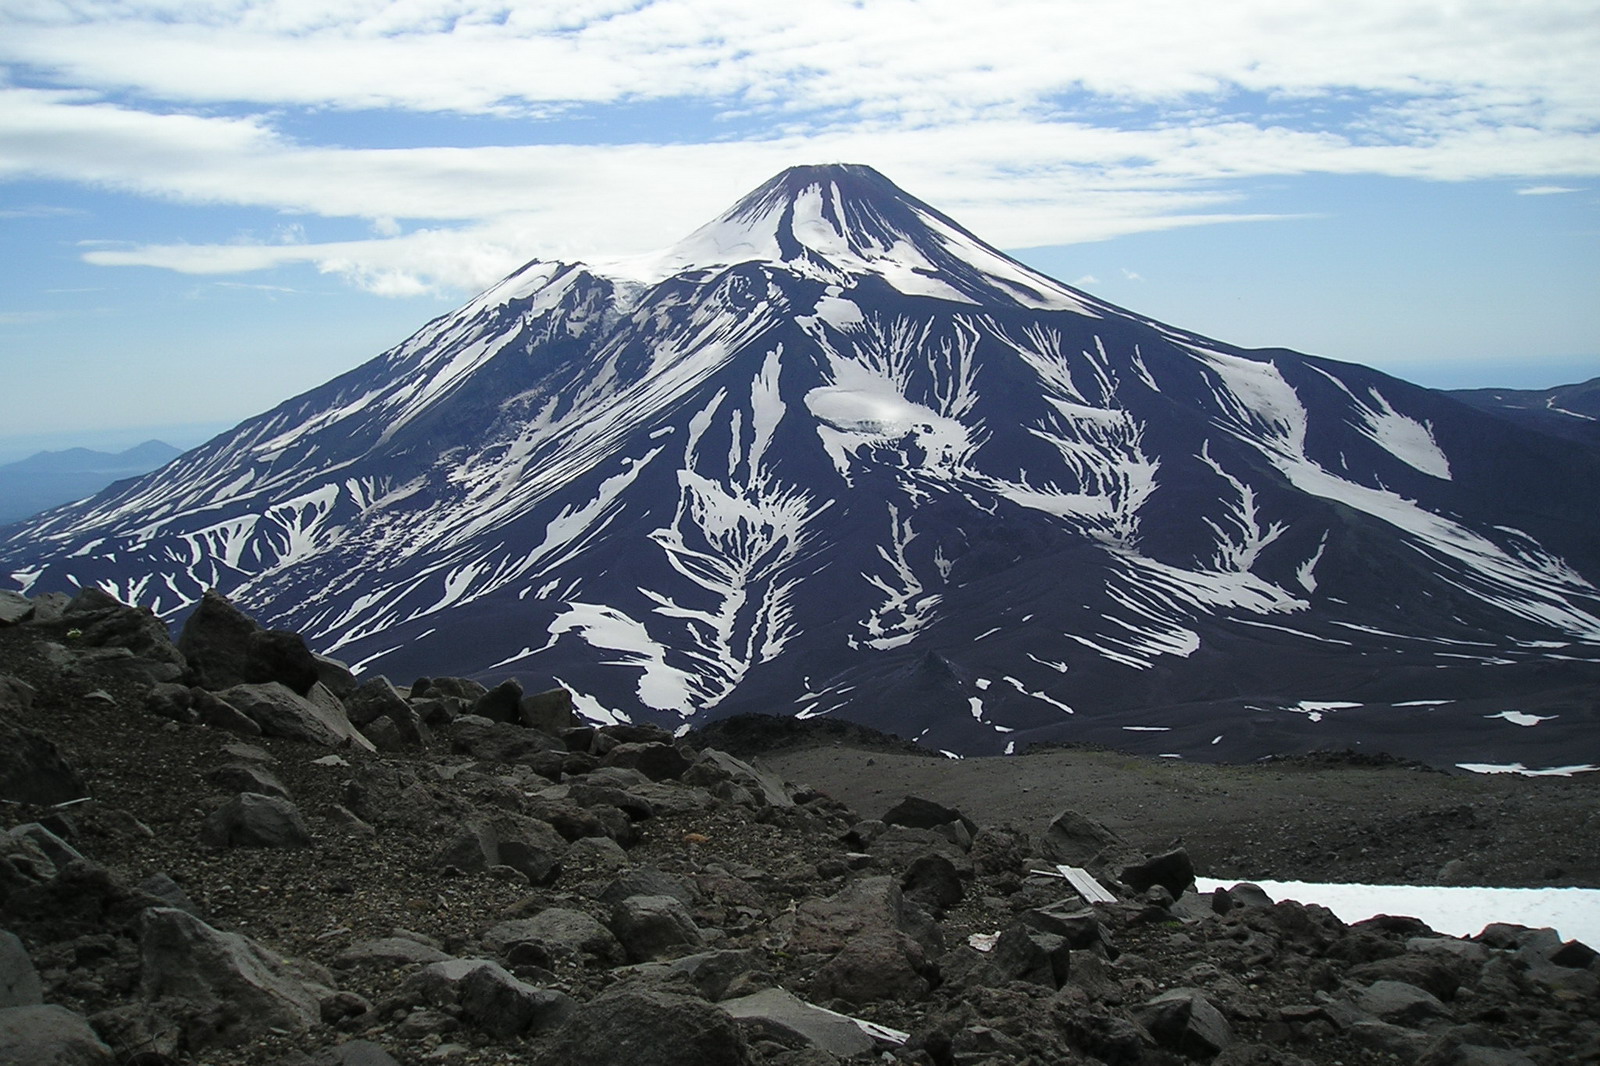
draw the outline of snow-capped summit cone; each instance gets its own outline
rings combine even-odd
[[[1075,310],[1093,315],[1094,300],[1005,256],[941,212],[901,190],[874,168],[857,164],[790,167],[750,193],[722,216],[702,227],[652,263],[658,275],[719,269],[746,262],[779,263],[801,276],[844,285],[863,276],[877,277],[899,292],[985,305]]]
[[[395,677],[449,674],[567,686],[591,717],[684,724],[741,711],[851,717],[955,754],[1013,752],[1034,741],[1081,741],[1196,758],[1237,759],[1333,746],[1471,764],[1600,765],[1600,519],[1600,451],[1528,431],[1377,371],[1284,351],[1243,350],[1122,311],[1023,267],[866,166],[789,169],[663,255],[622,264],[533,262],[385,354],[228,432],[156,473],[10,529],[0,544],[0,571],[27,592],[93,583],[175,620],[214,586],[271,625],[301,630],[318,649]]]

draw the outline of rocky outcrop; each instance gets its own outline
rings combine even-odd
[[[319,664],[298,633],[265,630],[215,590],[208,590],[185,622],[177,642],[199,684],[208,689],[219,690],[244,685],[278,683],[303,696],[320,680]]]
[[[39,621],[37,611],[0,632],[0,666],[20,677],[10,709],[16,727],[48,739],[92,794],[59,808],[37,796],[0,805],[0,1062],[205,1062],[214,1066],[417,1066],[477,1061],[785,1066],[892,1061],[911,1066],[1049,1063],[1145,1066],[1418,1062],[1419,1066],[1587,1062],[1600,1048],[1600,960],[1588,946],[1545,931],[1495,924],[1473,940],[1439,936],[1414,919],[1384,918],[1349,927],[1322,908],[1275,900],[1251,885],[1197,897],[1187,853],[1142,854],[1105,826],[1067,811],[1041,826],[984,826],[934,797],[887,797],[884,809],[857,812],[746,760],[629,724],[566,726],[559,712],[528,722],[520,689],[500,691],[515,720],[467,714],[496,694],[451,677],[333,688],[315,681],[310,700],[277,681],[248,684],[314,706],[338,706],[352,731],[411,714],[439,739],[381,749],[273,728],[248,742],[193,715],[149,711],[238,695],[152,677],[130,649],[109,657],[62,642],[73,620]],[[1089,905],[1052,869],[1057,862],[1087,867],[1115,902]],[[89,596],[78,615],[115,609]]]

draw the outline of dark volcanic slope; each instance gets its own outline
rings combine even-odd
[[[1516,424],[1593,446],[1600,446],[1600,377],[1583,382],[1541,390],[1524,390],[1493,388],[1449,390],[1447,394],[1478,409],[1494,414]]]
[[[743,711],[857,718],[937,750],[994,755],[1046,740],[1088,742],[1218,761],[1347,746],[1448,763],[1600,764],[1600,527],[1600,450],[1581,448],[1369,369],[1280,350],[1244,350],[1112,306],[1024,267],[866,166],[789,169],[656,259],[623,264],[534,262],[382,356],[243,424],[147,478],[37,518],[0,539],[0,572],[32,594],[93,583],[176,620],[212,585],[270,625],[302,631],[317,649],[398,678],[446,673],[564,685],[596,721],[647,721],[673,728]]]

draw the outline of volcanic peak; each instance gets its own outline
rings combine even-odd
[[[872,167],[860,164],[791,166],[743,197],[732,208],[659,255],[595,265],[596,272],[652,284],[679,275],[720,270],[745,263],[765,263],[847,289],[866,277],[879,278],[899,293],[988,306],[1018,306],[1044,310],[1069,310],[1099,318],[1093,299],[1036,272],[989,245],[948,216],[899,188]]]

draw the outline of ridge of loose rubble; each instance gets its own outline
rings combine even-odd
[[[263,631],[220,597],[208,596],[174,644],[155,617],[89,590],[76,597],[0,598],[0,1064],[335,1066],[509,1063],[749,1066],[1056,1064],[1373,1064],[1409,1060],[1423,1066],[1513,1066],[1600,1062],[1600,958],[1551,931],[1496,924],[1470,940],[1441,936],[1414,919],[1384,916],[1349,927],[1323,908],[1270,899],[1251,885],[1197,897],[1190,857],[1181,847],[1147,855],[1097,820],[1067,809],[1038,825],[982,824],[936,797],[909,795],[864,812],[710,744],[697,749],[653,727],[579,723],[567,696],[449,678],[361,681],[290,634]],[[1060,863],[1086,869],[1115,902],[1090,906],[1056,873]]]

